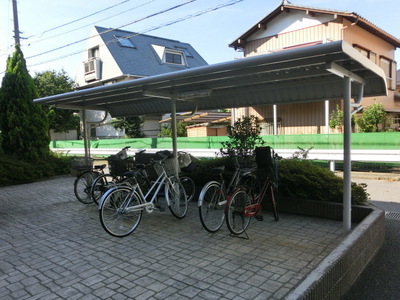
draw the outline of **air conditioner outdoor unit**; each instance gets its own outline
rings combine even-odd
[[[85,81],[88,82],[101,79],[101,70],[102,62],[100,58],[94,58],[84,62],[84,65]]]

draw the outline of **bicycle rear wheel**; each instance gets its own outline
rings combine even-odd
[[[105,194],[107,190],[113,187],[115,187],[118,181],[117,178],[109,174],[103,174],[99,176],[93,181],[93,182],[91,186],[91,196],[94,202],[97,204],[101,197]]]
[[[226,219],[228,228],[232,234],[236,235],[240,235],[246,230],[249,225],[250,221],[250,217],[245,216],[244,211],[245,213],[245,207],[250,204],[250,199],[247,192],[243,189],[239,189],[233,193],[229,201],[228,202],[228,206],[226,212]]]
[[[169,180],[171,181],[167,181],[165,185],[165,195],[168,206],[172,214],[176,217],[180,219],[186,216],[188,208],[188,204],[187,200],[186,193],[182,184],[174,178]]]
[[[179,178],[181,183],[183,186],[185,190],[187,199],[187,202],[191,201],[193,199],[195,192],[195,184],[193,180],[189,177],[187,176],[183,176]]]
[[[219,230],[223,224],[225,219],[224,208],[225,210],[226,202],[225,194],[222,188],[220,183],[216,181],[211,181],[204,186],[201,190],[198,203],[199,213],[200,220],[202,225],[208,232],[213,233]]]
[[[94,171],[86,171],[78,176],[75,180],[74,183],[74,193],[77,199],[82,203],[86,204],[90,204],[94,201],[93,200],[91,196],[91,187],[93,182],[99,175],[99,173]]]
[[[136,193],[132,193],[131,189],[123,187],[119,187],[108,191],[101,205],[99,213],[101,224],[105,231],[111,235],[117,237],[123,237],[132,233],[138,226],[142,217],[143,208],[134,209],[136,205],[140,204],[140,198]]]

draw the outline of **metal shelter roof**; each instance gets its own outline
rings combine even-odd
[[[351,225],[351,98],[355,98],[355,105],[359,104],[363,96],[377,96],[387,94],[384,71],[342,40],[329,43],[251,57],[239,60],[160,75],[67,93],[33,100],[37,103],[76,109],[93,109],[109,111],[113,117],[138,115],[171,113],[173,155],[177,158],[176,119],[176,112],[252,106],[271,104],[299,103],[325,100],[344,99],[344,152],[343,211],[343,231],[349,233]],[[178,168],[176,163],[176,173]]]
[[[62,108],[103,110],[109,112],[113,117],[171,113],[171,102],[167,99],[176,99],[176,112],[191,111],[195,109],[204,110],[264,105],[309,102],[327,100],[343,99],[343,82],[342,77],[346,76],[352,78],[352,86],[361,80],[365,84],[363,92],[364,97],[386,95],[386,85],[384,71],[345,42],[338,41],[308,47],[252,57],[170,73],[143,78],[51,96],[34,100],[35,103],[53,105]],[[359,89],[352,88],[352,97],[359,97]]]
[[[180,121],[188,123],[213,123],[228,122],[231,118],[231,113],[229,112],[214,112],[209,111],[205,112],[194,112],[196,113],[188,112],[177,115],[177,119]],[[161,120],[160,123],[166,123],[171,122],[172,117]]]

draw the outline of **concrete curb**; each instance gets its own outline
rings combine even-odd
[[[295,288],[286,298],[287,300],[308,299],[316,300],[329,299],[340,299],[350,288],[357,278],[376,254],[382,246],[385,238],[385,216],[383,210],[373,210],[344,240],[332,253],[323,260],[315,270],[308,275],[306,279]]]

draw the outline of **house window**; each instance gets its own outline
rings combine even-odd
[[[373,52],[359,45],[355,44],[354,43],[353,47],[376,64],[377,62],[376,57],[377,57],[376,53]]]
[[[136,48],[132,41],[128,38],[127,37],[115,36],[116,40],[117,39],[120,46],[130,48]]]
[[[386,76],[387,81],[388,89],[394,89],[395,87],[395,80],[394,76],[395,72],[394,71],[392,71],[396,69],[396,65],[394,61],[385,57],[381,56],[380,55],[379,64],[379,65],[383,70]]]
[[[98,46],[96,47],[90,48],[88,51],[88,58],[89,60],[94,58],[99,57],[99,48]]]
[[[166,50],[165,55],[165,61],[166,63],[177,64],[182,65],[183,63],[183,57],[182,53],[178,52],[167,52]]]
[[[260,130],[260,135],[274,135],[274,125],[273,120],[267,120],[264,122],[259,123],[261,131]],[[277,133],[278,135],[281,130],[281,120],[278,120],[277,123]]]

